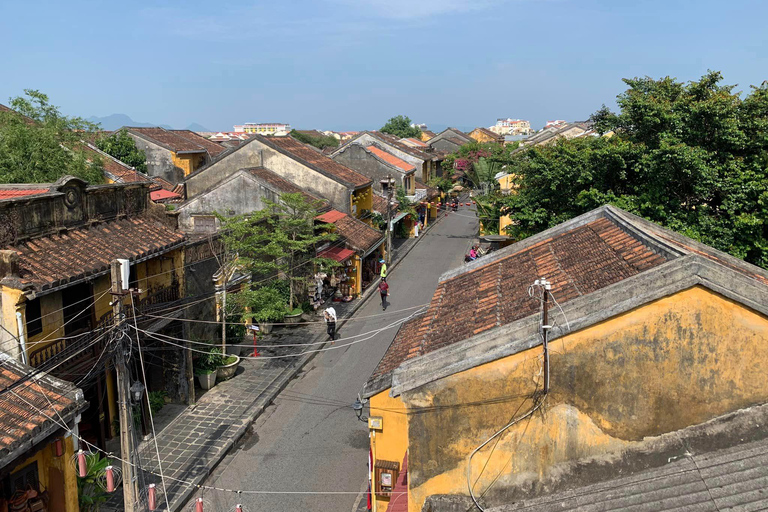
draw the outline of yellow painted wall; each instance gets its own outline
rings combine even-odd
[[[405,405],[399,398],[393,398],[389,396],[389,389],[370,398],[369,404],[371,417],[379,416],[383,418],[383,429],[375,432],[371,439],[371,443],[374,454],[374,460],[381,460],[394,461],[401,464],[408,448],[408,424]],[[374,495],[377,512],[385,512],[390,502],[388,498],[378,498]]]
[[[41,487],[45,489],[49,488],[49,468],[56,468],[64,475],[64,496],[51,496],[51,499],[59,500],[63,498],[65,502],[65,510],[68,512],[78,512],[79,508],[78,502],[77,483],[77,478],[74,465],[70,462],[74,456],[73,441],[71,437],[63,437],[65,450],[64,454],[59,457],[55,456],[54,448],[52,444],[48,444],[35,454],[15,467],[11,472],[16,472],[23,469],[31,463],[37,462],[38,471]]]
[[[2,315],[2,326],[12,334],[10,334],[4,330],[0,330],[0,340],[2,340],[2,345],[0,345],[0,350],[18,359],[20,354],[20,350],[17,338],[18,332],[16,314],[18,306],[24,300],[21,296],[21,291],[11,288],[0,286],[0,291],[2,294],[2,300],[0,304],[0,315]]]
[[[179,155],[172,152],[171,155],[173,164],[177,167],[183,170],[185,177],[201,167],[204,161],[204,157],[199,154],[185,154]]]
[[[356,218],[364,220],[367,224],[371,225],[371,221],[370,216],[362,219],[363,211],[367,211],[369,214],[373,207],[373,195],[372,188],[369,186],[353,192],[351,199],[351,208],[357,205],[357,211]]]
[[[507,430],[491,455],[492,442],[473,459],[473,478],[480,474],[483,465],[488,464],[475,488],[481,494],[498,475],[495,490],[546,477],[556,477],[555,464],[621,450],[646,438],[698,424],[732,411],[768,401],[768,381],[760,376],[768,374],[768,319],[702,287],[693,287],[554,341],[551,345],[551,391],[540,412]],[[498,399],[498,403],[446,408],[409,416],[409,511],[420,511],[426,497],[435,494],[467,494],[466,463],[469,453],[514,417],[529,411],[533,402],[528,397],[542,386],[541,347],[536,348],[447,377],[404,394],[403,399],[409,409],[470,403]]]
[[[497,180],[500,186],[500,190],[505,193],[510,193],[515,191],[519,187],[514,181],[517,175],[512,174],[508,174],[503,176]]]
[[[489,142],[498,142],[498,138],[492,137],[481,131],[476,129],[468,134],[468,136],[478,142],[484,143]]]

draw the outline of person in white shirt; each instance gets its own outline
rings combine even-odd
[[[327,325],[327,332],[331,340],[335,340],[335,334],[337,317],[335,309],[333,307],[329,307],[324,310],[324,318]]]

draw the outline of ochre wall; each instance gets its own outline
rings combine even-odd
[[[41,490],[50,489],[49,478],[49,467],[61,472],[64,477],[64,496],[51,495],[50,498],[58,503],[64,500],[64,509],[68,512],[78,512],[79,508],[78,502],[77,481],[75,467],[71,462],[74,454],[72,437],[63,437],[65,451],[63,455],[59,457],[55,456],[54,448],[52,442],[43,447],[36,453],[16,466],[12,472],[16,472],[23,469],[31,463],[36,462],[41,486]]]
[[[200,168],[204,162],[204,157],[199,154],[187,154],[179,155],[175,153],[171,153],[173,165],[183,170],[184,176],[188,175]]]
[[[374,460],[381,460],[394,461],[401,464],[407,449],[408,431],[408,424],[405,406],[399,398],[393,398],[389,396],[389,389],[370,398],[369,404],[371,417],[382,417],[382,431],[376,431],[371,440],[372,447],[374,454]],[[374,496],[377,512],[385,512],[390,502],[389,498],[378,498]]]
[[[507,430],[495,447],[493,441],[474,457],[472,471],[474,481],[488,462],[475,488],[480,495],[498,475],[493,491],[539,478],[556,476],[555,464],[618,451],[630,443],[696,424],[741,408],[768,401],[768,319],[702,287],[693,287],[554,341],[551,345],[551,391],[539,412]],[[467,494],[466,461],[472,450],[516,417],[530,410],[533,402],[529,395],[542,387],[541,346],[425,385],[402,396],[409,409],[409,511],[420,511],[426,497],[433,494]],[[437,411],[412,414],[416,407],[450,406]],[[562,325],[565,320],[555,311],[552,318]]]
[[[370,212],[373,208],[372,196],[373,197],[372,189],[370,186],[353,192],[351,199],[350,210],[351,212],[354,205],[357,205],[357,212],[356,217],[371,225]],[[367,211],[368,216],[363,218],[363,211]]]

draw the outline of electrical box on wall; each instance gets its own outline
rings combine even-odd
[[[400,467],[399,462],[382,460],[377,460],[374,467],[375,471],[375,492],[377,496],[384,497],[390,497],[399,473]]]
[[[368,422],[368,428],[372,430],[382,430],[383,428],[383,418],[381,417],[369,417]]]

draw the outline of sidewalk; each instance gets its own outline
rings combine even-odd
[[[235,376],[230,380],[218,383],[214,388],[202,394],[195,405],[185,408],[173,420],[162,410],[157,419],[166,425],[156,436],[167,488],[170,511],[179,511],[200,485],[240,439],[253,422],[273,400],[314,356],[315,352],[292,358],[267,359],[271,356],[282,356],[297,352],[296,347],[269,347],[274,345],[318,343],[310,349],[323,348],[328,339],[323,322],[318,315],[318,322],[297,327],[280,327],[260,341],[259,354],[265,358],[243,360]],[[145,484],[155,483],[158,493],[158,506],[165,509],[154,441],[151,439],[140,443],[139,454]],[[338,331],[378,288],[376,279],[360,297],[348,303],[332,303],[338,314]],[[395,268],[412,249],[445,215],[440,215],[418,238],[399,240],[394,245],[390,271]],[[121,488],[101,508],[106,511],[123,510]],[[179,412],[179,406],[167,406],[171,413]]]

